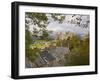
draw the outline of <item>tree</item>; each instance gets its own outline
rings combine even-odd
[[[25,49],[26,55],[29,59],[32,63],[33,62],[37,56],[40,51],[38,48],[37,48],[32,49],[31,46],[32,42],[33,44],[33,38],[35,37],[39,37],[43,40],[46,39],[44,40],[48,40],[48,36],[49,36],[47,29],[48,28],[46,28],[49,23],[47,14],[45,13],[38,13],[26,12],[25,15]],[[58,19],[58,14],[52,14],[50,15],[49,13],[49,16],[53,18],[55,21],[59,21],[59,24],[64,18],[64,16]],[[33,31],[31,34],[30,29],[30,25],[33,25]],[[39,34],[40,32],[40,36]],[[59,15],[60,17],[60,14]]]
[[[32,44],[32,37],[29,31],[27,29],[25,32],[25,48],[26,58],[27,56],[29,60],[30,58],[30,61],[34,60],[33,54],[33,50],[30,48],[30,44]],[[35,57],[35,54],[34,55]]]
[[[37,35],[39,34],[37,33],[42,31],[42,35],[44,35],[40,37],[44,38],[42,37],[46,35],[47,36],[48,36],[47,32],[48,34],[47,28],[46,28],[49,23],[50,23],[49,18],[51,18],[55,21],[58,21],[58,23],[62,23],[64,21],[65,17],[64,15],[58,14],[53,14],[55,13],[50,14],[42,13],[38,13],[26,12],[26,24],[27,22],[27,18],[30,18],[32,22],[33,25],[34,23],[33,32],[33,37],[35,32],[35,35]],[[36,25],[36,29],[35,27]]]
[[[73,16],[72,14],[71,20],[69,22],[73,24],[73,23],[80,27],[87,28],[89,27],[89,22],[90,24],[89,20],[89,16],[87,15],[78,15],[74,14]],[[84,18],[85,16],[85,20]]]
[[[66,16],[65,15],[52,13],[51,16],[54,20],[54,21],[58,21],[59,23],[63,23],[63,21],[64,21]]]
[[[78,39],[77,41],[75,37],[74,39],[75,40],[71,42],[73,47],[71,50],[70,55],[69,53],[66,57],[66,64],[64,65],[71,66],[84,65],[88,65],[89,63],[89,38],[90,37],[86,38],[80,41],[82,42],[78,43]],[[74,43],[75,41],[76,43],[77,44]]]
[[[41,37],[42,40],[48,40],[48,38],[49,34],[48,34],[47,30],[43,30],[43,33]]]

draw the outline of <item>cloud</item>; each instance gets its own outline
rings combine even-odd
[[[51,22],[47,27],[48,30],[51,30],[55,32],[67,32],[68,31],[73,32],[79,34],[84,34],[88,33],[88,29],[77,26],[74,24],[64,23],[60,24],[56,22]]]
[[[56,32],[67,32],[68,31],[73,32],[77,34],[85,34],[89,32],[89,29],[84,28],[80,26],[80,27],[75,25],[75,24],[68,23],[68,22],[72,17],[72,15],[68,14],[70,15],[66,15],[66,17],[63,23],[61,24],[56,21],[52,20],[54,19],[50,17],[50,14],[47,14],[48,18],[49,23],[50,22],[47,27],[47,30],[50,30]],[[35,24],[31,24],[29,28],[29,29],[32,33],[33,29],[33,27],[37,28],[38,30],[38,27],[36,26],[33,25]],[[89,16],[81,16],[84,18],[81,18],[85,21],[89,20],[89,17],[88,19]]]

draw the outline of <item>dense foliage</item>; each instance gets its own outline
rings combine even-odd
[[[89,37],[87,38],[82,39],[78,40],[80,39],[76,40],[78,39],[75,37],[73,38],[72,38],[71,42],[70,40],[71,48],[70,53],[65,57],[66,59],[66,65],[68,66],[81,65],[88,65],[89,63]]]

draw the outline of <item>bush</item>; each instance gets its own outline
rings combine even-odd
[[[66,64],[64,65],[69,66],[83,65],[89,65],[89,38],[82,40],[80,44],[78,44],[78,41],[80,40],[74,41],[71,43],[73,47],[71,50],[71,52],[65,57],[66,59]],[[75,43],[76,43],[76,44],[75,45]]]

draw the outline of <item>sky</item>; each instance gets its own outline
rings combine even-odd
[[[67,32],[68,31],[73,32],[79,34],[87,34],[89,31],[89,26],[88,28],[84,28],[75,24],[69,23],[67,22],[71,20],[72,16],[73,15],[66,15],[66,17],[63,23],[61,24],[60,24],[52,19],[50,17],[49,20],[51,22],[47,27],[48,30],[51,30],[55,32]],[[89,20],[89,15],[86,16],[86,15],[81,18],[85,21]],[[83,21],[83,23],[84,23],[84,22]]]
[[[75,20],[76,17],[81,15],[75,15],[77,16],[72,18],[72,15],[74,14],[67,14],[65,15],[66,17],[64,21],[62,22],[64,23],[57,23],[59,22],[52,20],[54,19],[50,17],[50,14],[46,14],[48,18],[49,23],[50,22],[47,26],[47,30],[49,30],[55,32],[65,32],[69,31],[77,34],[83,35],[88,33],[89,31],[89,26],[88,28],[84,28],[81,26],[76,25],[76,24],[69,23],[67,22],[71,20],[71,19]],[[81,23],[83,23],[88,20],[90,21],[89,18],[90,20],[89,15],[82,15],[82,18],[83,22]],[[39,28],[37,27],[32,24],[30,26],[30,31],[33,31],[33,27]]]

